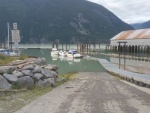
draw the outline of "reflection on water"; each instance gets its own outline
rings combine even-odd
[[[60,57],[57,55],[52,55],[51,57],[53,61],[54,59],[54,61],[58,59]]]
[[[59,71],[58,69],[59,74],[64,74],[72,72],[98,72],[105,71],[105,70],[99,62],[91,60],[81,59],[76,59],[60,56],[57,55],[53,56],[50,55],[50,50],[46,49],[23,49],[22,52],[23,53],[33,56],[42,57],[46,58],[47,64],[57,64],[55,65],[59,66]],[[125,60],[123,59],[125,58],[120,58],[120,68],[123,69],[134,72],[142,73],[146,74],[150,74],[150,62],[139,60],[131,59],[127,59],[127,56]],[[119,69],[119,58],[114,57],[110,57],[105,55],[96,54],[98,55],[91,55],[98,58],[103,58],[117,65]],[[124,66],[125,63],[125,68]]]
[[[132,71],[130,72],[135,72],[145,74],[150,74],[150,62],[146,61],[142,61],[130,59],[125,59],[124,61],[124,58],[120,58],[120,68],[123,69],[124,69],[124,62],[125,64],[125,70]],[[119,58],[116,58],[110,57],[110,62],[116,64],[119,68]]]
[[[43,57],[46,58],[47,64],[54,64],[58,66],[59,67],[58,72],[60,74],[64,74],[74,72],[100,72],[105,71],[105,70],[99,62],[97,61],[82,59],[77,59],[71,58],[55,55],[56,56],[51,56],[50,54],[50,50],[46,49],[25,49],[21,50],[23,52],[21,53],[27,54],[31,56]]]
[[[130,56],[128,52],[128,54],[121,54],[120,60],[119,57],[118,59],[119,54],[111,53],[105,53],[101,55],[92,55],[93,57],[102,58],[103,58],[109,61],[114,64],[119,68],[125,70],[138,73],[146,74],[150,74],[150,60],[148,61],[144,60],[144,59],[148,59],[146,58],[150,59],[148,54],[139,53],[138,55],[130,54]],[[145,57],[146,56],[148,57]]]

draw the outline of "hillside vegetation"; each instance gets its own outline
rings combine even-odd
[[[109,42],[110,37],[111,38],[118,33],[123,30],[127,30],[132,29],[134,28],[127,24],[122,21],[112,13],[102,6],[94,3],[89,2],[85,0],[0,0],[0,42],[4,42],[7,35],[7,31],[6,24],[8,22],[12,25],[13,21],[18,23],[18,28],[20,29],[21,33],[21,43],[48,43],[56,41],[56,39],[59,39],[59,41],[64,43],[91,42]]]
[[[140,23],[130,24],[136,29],[143,29],[150,28],[150,20],[142,23]]]

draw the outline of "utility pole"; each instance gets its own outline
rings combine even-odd
[[[10,36],[9,35],[9,23],[7,23],[8,31],[8,40],[7,47],[9,50],[9,40]]]

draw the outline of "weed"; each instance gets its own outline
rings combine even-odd
[[[12,87],[12,89],[21,89],[21,87],[18,83],[14,83]]]

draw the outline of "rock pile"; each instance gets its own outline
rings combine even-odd
[[[46,60],[43,58],[30,58],[23,60],[15,61],[11,63],[7,66],[1,66],[0,69],[0,89],[8,90],[12,88],[12,86],[17,84],[18,85],[21,87],[26,87],[35,85],[39,87],[50,86],[54,86],[58,75],[57,73],[58,67],[55,65],[49,65],[51,64],[46,65]]]

